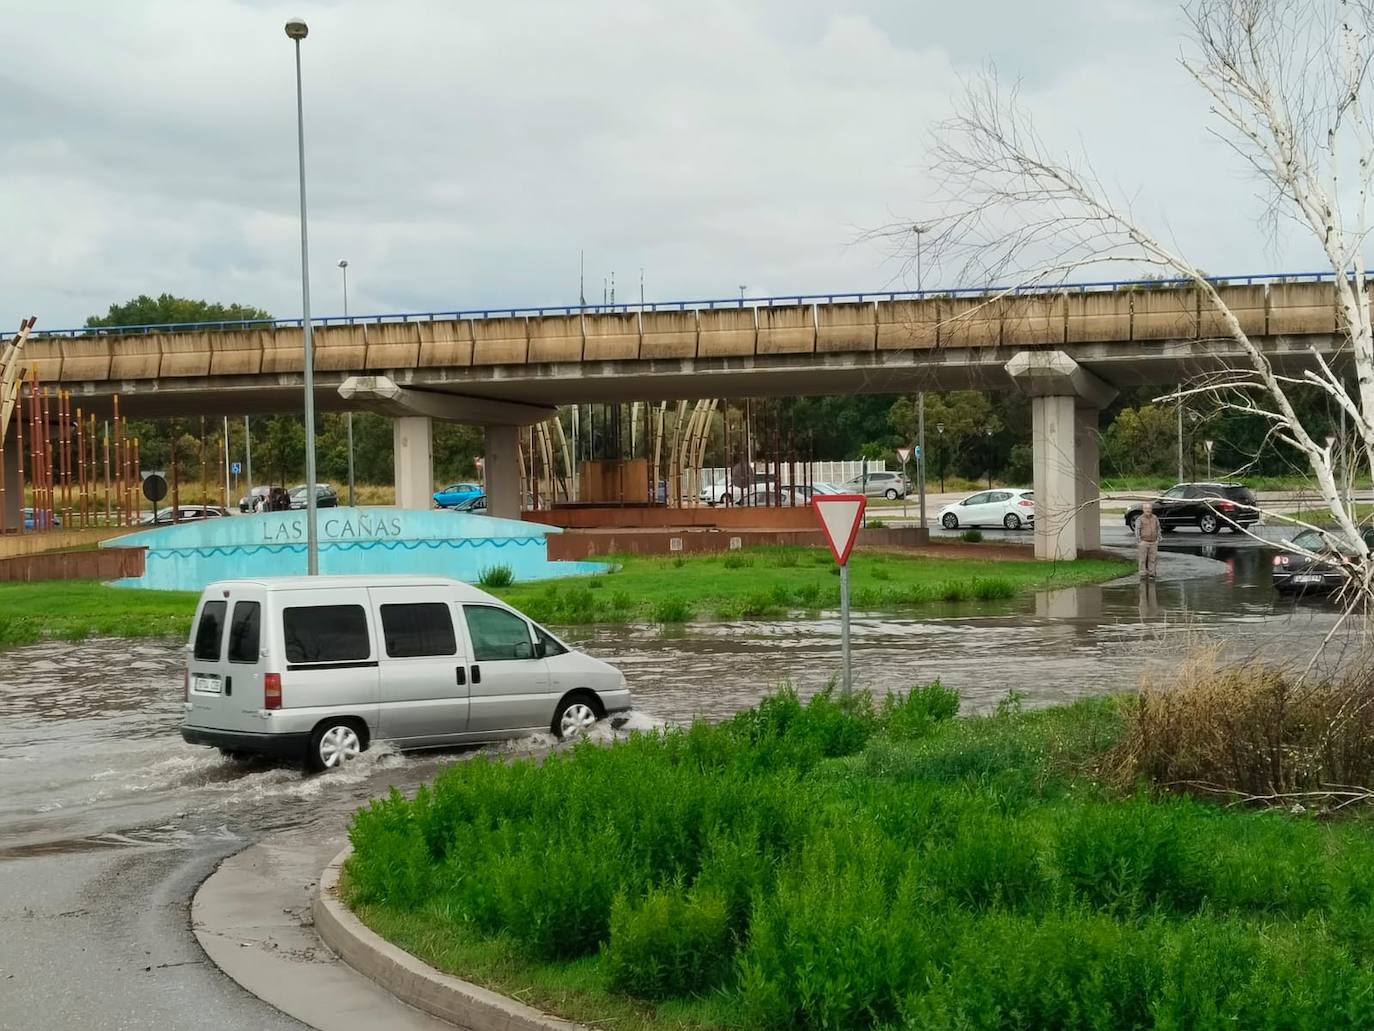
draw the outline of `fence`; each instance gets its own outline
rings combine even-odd
[[[810,482],[831,483],[841,485],[862,475],[866,469],[863,460],[845,460],[841,461],[815,461],[808,463],[796,462],[794,467],[799,483],[809,473]],[[713,490],[718,489],[723,491],[727,482],[727,472],[724,468],[714,467],[700,470],[700,484]],[[886,471],[885,460],[873,460],[866,463],[867,473]],[[772,473],[772,465],[761,461],[753,463],[756,474]],[[790,486],[789,475],[789,462],[783,461],[782,466],[781,486]],[[684,490],[689,479],[684,475]],[[733,484],[733,473],[729,479]]]

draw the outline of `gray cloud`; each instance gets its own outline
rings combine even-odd
[[[1135,197],[1138,209],[1215,272],[1300,266],[1314,254],[1299,238],[1267,248],[1252,183],[1204,130],[1206,105],[1175,64],[1183,27],[1177,10],[1152,0],[1077,0],[1035,5],[999,0],[958,6],[876,0],[836,7],[818,0],[715,0],[646,4],[520,0],[499,4],[340,0],[285,9],[274,4],[161,0],[124,4],[55,0],[6,12],[12,47],[0,85],[0,186],[6,225],[0,268],[10,323],[32,311],[45,326],[72,325],[137,292],[170,292],[260,305],[282,316],[299,312],[293,65],[284,16],[299,12],[312,26],[304,46],[313,284],[317,312],[338,310],[338,257],[350,258],[350,303],[355,311],[430,310],[576,301],[578,250],[586,249],[589,300],[614,268],[620,298],[637,298],[641,266],[649,299],[733,295],[742,282],[755,293],[881,288],[898,274],[882,247],[855,243],[860,231],[919,211],[931,190],[924,173],[928,127],[948,111],[960,75],[992,59],[1006,78],[1018,77],[1049,136],[1090,151],[1102,175]]]

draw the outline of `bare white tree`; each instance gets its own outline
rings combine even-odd
[[[1335,353],[1321,354],[1314,345],[1303,366],[1277,365],[1245,330],[1216,284],[1191,260],[1136,218],[1129,198],[1107,188],[1085,156],[1057,152],[1044,141],[1015,88],[1004,88],[992,70],[967,83],[954,115],[935,129],[934,168],[947,202],[936,216],[922,218],[925,257],[958,283],[1004,283],[988,300],[1030,287],[1053,288],[1092,265],[1142,265],[1196,287],[1247,360],[1220,374],[1208,375],[1167,397],[1208,394],[1220,407],[1266,418],[1272,436],[1303,455],[1337,529],[1319,531],[1348,553],[1354,609],[1374,601],[1374,563],[1347,485],[1338,482],[1336,455],[1296,411],[1291,396],[1296,386],[1317,387],[1348,417],[1353,444],[1345,449],[1359,469],[1374,474],[1374,345],[1364,254],[1370,229],[1369,190],[1374,168],[1371,67],[1374,62],[1374,0],[1197,0],[1186,10],[1191,32],[1180,65],[1205,93],[1217,132],[1264,183],[1270,218],[1292,220],[1315,235],[1330,266],[1342,333]],[[899,240],[911,240],[910,223],[886,231]],[[1328,549],[1284,545],[1314,558]],[[1355,389],[1348,389],[1341,372],[1353,373]]]

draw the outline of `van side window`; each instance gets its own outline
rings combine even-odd
[[[221,652],[221,645],[227,604],[224,600],[207,601],[203,608],[196,632],[194,656],[197,660],[208,661],[219,661]]]
[[[386,654],[391,657],[449,656],[457,653],[456,639],[449,605],[441,602],[430,603],[384,604],[380,607]]]
[[[229,634],[228,661],[232,663],[256,663],[260,656],[260,619],[261,605],[255,601],[237,601],[234,606]]]
[[[362,605],[291,606],[283,610],[283,628],[287,661],[291,663],[338,662],[369,659],[370,648],[366,615]]]
[[[475,661],[499,661],[531,658],[533,653],[527,624],[522,618],[506,610],[487,606],[464,606],[464,612],[473,647],[473,657]]]
[[[550,657],[567,653],[568,649],[556,640],[541,627],[536,624],[534,628],[538,644],[543,647],[541,657]]]

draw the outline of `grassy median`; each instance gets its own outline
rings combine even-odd
[[[596,577],[512,584],[492,591],[540,622],[559,625],[645,621],[671,623],[700,619],[730,620],[782,616],[791,611],[833,609],[839,605],[839,572],[827,550],[801,547],[762,547],[721,554],[670,558],[609,557],[606,561],[620,565],[618,572]],[[896,611],[936,605],[1005,599],[1026,591],[1110,580],[1133,570],[1131,563],[1090,558],[1060,563],[1000,558],[940,558],[862,550],[850,556],[851,604],[860,611]]]
[[[784,615],[787,611],[832,608],[838,604],[838,573],[827,550],[801,548],[760,548],[723,555],[670,559],[627,557],[611,560],[622,566],[616,573],[564,580],[517,583],[490,590],[538,621],[554,625],[643,622],[681,622],[695,618],[734,619]],[[887,553],[856,553],[851,560],[852,602],[860,610],[897,610],[933,604],[1009,598],[1024,590],[1106,580],[1130,571],[1129,563],[1098,560],[1052,563],[1016,560],[919,558]],[[48,638],[72,640],[94,636],[139,637],[186,636],[198,594],[115,588],[85,580],[31,583],[0,583],[0,650]]]
[[[369,926],[431,964],[574,1019],[616,1029],[1117,1028],[1361,1028],[1374,1026],[1374,841],[1366,823],[1233,808],[1097,778],[1133,718],[1131,701],[1110,698],[1026,714],[1012,704],[993,716],[956,720],[954,695],[934,685],[878,704],[824,694],[805,707],[787,691],[724,723],[642,736],[608,747],[585,744],[539,761],[481,757],[452,765],[411,801],[395,793],[358,812],[349,834],[356,850],[345,870],[344,896]]]

